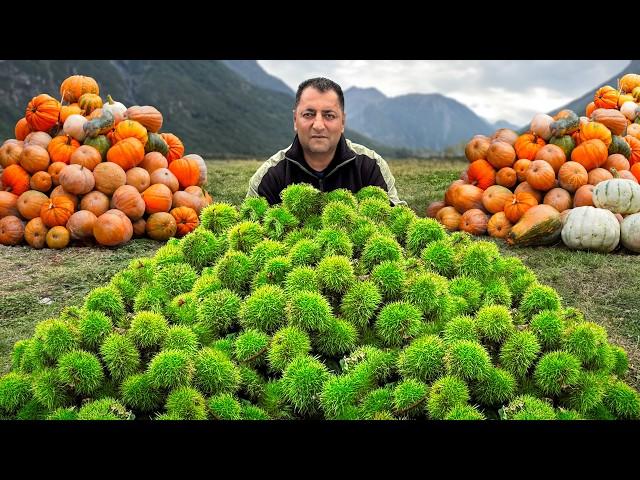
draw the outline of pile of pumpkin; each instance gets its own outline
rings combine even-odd
[[[207,178],[206,164],[198,154],[185,154],[184,145],[175,134],[160,131],[163,123],[162,113],[153,106],[126,106],[108,96],[105,102],[99,95],[99,86],[92,77],[73,75],[65,79],[60,86],[60,101],[45,93],[35,96],[27,105],[24,117],[18,120],[15,127],[15,138],[6,140],[0,148],[0,245],[18,245],[24,241],[34,248],[64,248],[72,241],[96,243],[107,246],[126,244],[132,237],[147,236],[156,240],[165,240],[174,236],[183,236],[198,226],[200,210],[213,201],[203,187]]]
[[[477,235],[487,235],[504,239],[511,245],[549,245],[562,240],[569,248],[608,252],[613,251],[620,243],[630,251],[640,252],[640,125],[640,74],[627,74],[620,79],[619,88],[604,86],[596,91],[593,102],[588,104],[585,117],[564,109],[553,117],[539,112],[531,121],[529,131],[520,135],[511,129],[498,129],[491,137],[476,135],[466,145],[465,154],[470,163],[459,179],[453,182],[445,192],[444,200],[431,203],[427,209],[427,215],[438,219],[449,231],[462,230]]]

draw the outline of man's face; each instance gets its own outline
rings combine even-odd
[[[301,94],[299,103],[294,113],[294,128],[297,133],[303,149],[315,153],[327,153],[335,149],[344,130],[345,116],[341,109],[337,93],[332,90],[321,92],[312,87],[308,87]]]

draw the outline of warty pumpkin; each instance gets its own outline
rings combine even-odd
[[[563,243],[570,249],[588,250],[606,253],[613,251],[618,245],[620,237],[620,226],[615,216],[611,211],[590,206],[574,207],[566,219],[561,235]]]
[[[79,75],[73,75],[68,77],[61,83],[60,90],[60,94],[64,101],[71,103],[77,102],[77,101],[83,94],[88,93],[99,94],[99,87],[96,81],[91,77]]]

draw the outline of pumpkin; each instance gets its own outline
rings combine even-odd
[[[640,163],[636,163],[630,170],[622,170],[618,172],[619,177],[625,179],[630,180],[635,183],[639,183],[640,175]]]
[[[126,184],[126,173],[119,165],[113,162],[102,162],[94,168],[93,173],[95,180],[95,189],[107,195],[112,195],[118,187]]]
[[[486,189],[483,193],[482,198],[482,202],[485,209],[492,214],[503,211],[505,203],[512,201],[513,197],[513,193],[508,189],[497,184]]]
[[[70,216],[74,213],[75,209],[74,203],[69,199],[63,196],[57,196],[50,199],[41,206],[40,216],[47,227],[62,226],[66,224]]]
[[[142,192],[151,185],[150,174],[144,169],[139,167],[135,167],[126,171],[126,184],[132,186],[136,188],[138,192]]]
[[[196,211],[197,214],[200,214],[201,210],[205,205],[204,197],[185,191],[179,191],[174,192],[172,196],[172,208],[180,207],[185,206],[191,208]]]
[[[149,131],[155,133],[159,131],[163,123],[163,117],[160,111],[158,111],[154,106],[131,106],[126,110],[125,117],[130,120],[138,122],[144,126]]]
[[[21,243],[24,237],[24,231],[25,227],[22,221],[17,216],[4,216],[0,221],[0,244],[9,246],[13,245],[17,245]]]
[[[74,164],[66,166],[60,173],[59,178],[59,182],[66,192],[77,195],[82,195],[91,192],[95,185],[95,178],[91,170],[85,168],[81,165]]]
[[[68,230],[63,226],[55,226],[48,231],[45,238],[48,247],[52,249],[60,249],[65,248],[69,244],[70,238],[70,234]]]
[[[17,201],[19,196],[7,191],[0,191],[0,218],[7,216],[18,216],[19,214],[17,207]]]
[[[467,232],[473,235],[483,235],[487,229],[488,217],[481,209],[469,209],[462,214],[460,221],[460,230]]]
[[[50,156],[46,149],[38,145],[27,145],[22,152],[19,161],[20,164],[27,172],[32,174],[38,171],[46,171],[50,163]]]
[[[523,216],[525,212],[539,203],[535,197],[532,194],[525,192],[513,194],[510,201],[505,203],[503,209],[507,219],[514,224]]]
[[[592,193],[595,186],[588,184],[582,186],[577,189],[574,195],[573,203],[573,207],[589,206],[593,206],[593,195]]]
[[[201,186],[206,185],[207,181],[208,172],[206,164],[204,160],[200,155],[194,154],[183,155],[185,159],[190,159],[195,160],[197,164],[200,172],[198,183],[195,185]]]
[[[174,217],[176,224],[176,231],[175,233],[177,237],[182,237],[195,229],[199,224],[199,217],[195,210],[188,207],[178,207],[171,209],[170,214]]]
[[[492,142],[487,152],[487,161],[496,169],[512,166],[516,158],[516,154],[512,145],[506,142],[497,140]]]
[[[444,199],[446,206],[453,206],[454,194],[457,188],[461,185],[467,184],[467,182],[460,180],[454,180],[449,186],[445,192]]]
[[[170,188],[163,184],[153,184],[142,193],[142,196],[146,206],[145,213],[150,214],[161,212],[168,212],[171,210],[173,197]]]
[[[145,145],[145,153],[157,152],[164,156],[166,161],[166,155],[168,155],[169,149],[167,144],[160,134],[148,132],[148,139]]]
[[[150,175],[156,170],[160,168],[168,168],[168,162],[165,156],[158,152],[150,152],[145,154],[143,161],[139,165],[139,167],[144,168]]]
[[[29,190],[20,195],[17,201],[16,206],[21,216],[25,219],[29,220],[39,216],[42,206],[49,201],[49,197],[44,193],[34,190]]]
[[[455,231],[459,230],[461,215],[453,206],[447,206],[442,208],[438,211],[436,215],[436,219],[449,231]]]
[[[463,213],[467,210],[475,208],[481,209],[483,208],[482,199],[483,191],[481,188],[468,184],[460,184],[454,191],[452,200],[454,208],[460,213]]]
[[[614,213],[627,214],[632,214],[640,212],[640,185],[628,180],[613,177],[610,172],[611,179],[600,182],[593,190],[593,203],[595,207],[609,210]],[[613,172],[617,175],[615,168]]]
[[[627,127],[627,119],[623,113],[615,109],[606,109],[598,108],[593,111],[590,117],[593,121],[601,124],[608,128],[611,134],[618,135],[623,135]]]
[[[144,215],[146,207],[145,202],[136,188],[130,185],[123,185],[115,191],[111,199],[111,207],[119,210],[126,214],[133,221],[137,220]]]
[[[102,161],[106,161],[106,157],[107,153],[111,146],[111,143],[108,139],[106,135],[99,135],[95,137],[87,137],[83,142],[85,146],[90,146],[96,149],[100,153]]]
[[[541,203],[544,195],[544,193],[531,187],[531,186],[528,182],[524,181],[519,184],[514,190],[514,194],[521,193],[528,193],[534,196],[539,204]]]
[[[587,250],[607,253],[612,251],[618,246],[620,238],[620,226],[615,216],[611,211],[590,206],[583,206],[572,209],[567,218],[561,234],[562,240],[568,248],[572,249]]]
[[[11,143],[6,143],[0,147],[0,166],[3,168],[9,167],[7,166],[18,164],[20,156],[23,150],[24,146],[16,143],[10,142]]]
[[[49,131],[58,121],[61,105],[56,99],[46,94],[41,94],[32,98],[28,104],[25,113],[25,118],[30,128],[35,131]]]
[[[146,222],[146,232],[149,237],[155,240],[164,241],[176,234],[177,228],[176,219],[170,213],[164,212],[159,212],[151,214]]]
[[[81,109],[85,111],[85,115],[90,115],[95,109],[102,108],[103,104],[102,98],[98,95],[93,93],[85,93],[79,98],[77,103]]]
[[[550,164],[554,171],[554,175],[557,174],[560,168],[566,161],[566,156],[563,150],[559,146],[552,144],[547,144],[538,151],[536,155],[535,160],[541,160],[545,161]]]
[[[562,188],[553,188],[546,193],[542,202],[553,207],[560,212],[572,208],[572,198],[570,193],[566,190]]]
[[[92,146],[86,145],[82,145],[71,154],[69,162],[72,165],[79,165],[92,172],[95,168],[102,160],[100,152]]]
[[[511,188],[515,186],[517,182],[517,173],[513,168],[509,167],[502,167],[496,174],[496,184],[507,188]]]
[[[534,160],[539,149],[543,147],[546,143],[544,139],[534,134],[527,133],[519,136],[514,145],[514,148],[518,159],[523,159]]]
[[[631,123],[627,128],[627,134],[632,136],[638,139],[640,139],[640,124],[635,123]]]
[[[80,209],[89,211],[97,217],[101,215],[110,209],[110,200],[108,196],[103,193],[95,190],[83,196],[82,200],[80,202]]]
[[[625,93],[632,92],[636,87],[640,86],[640,75],[631,73],[623,75],[619,82],[620,91]]]
[[[122,121],[126,118],[124,113],[127,111],[127,107],[123,103],[114,101],[110,95],[107,95],[107,101],[102,105],[102,109],[110,111],[114,118],[114,123],[116,126]]]
[[[83,240],[89,238],[93,238],[93,230],[97,217],[93,212],[86,210],[79,210],[72,215],[67,222],[66,227],[72,239],[79,240]]]
[[[142,150],[144,155],[144,145],[147,143],[148,139],[147,129],[139,122],[131,120],[124,120],[115,127],[114,136],[116,142],[129,138],[137,138],[141,143]]]
[[[153,171],[150,175],[151,184],[163,184],[167,186],[172,192],[176,192],[179,188],[179,182],[175,175],[167,168],[161,168]]]
[[[619,91],[610,86],[606,85],[596,90],[594,97],[594,103],[596,108],[612,109],[616,108],[618,103]]]
[[[28,245],[35,249],[39,249],[43,248],[46,242],[46,236],[48,229],[40,217],[39,216],[32,219],[25,225],[24,234],[24,238]]]
[[[175,176],[178,180],[181,189],[183,189],[187,187],[197,185],[200,179],[200,170],[198,164],[195,160],[186,158],[181,158],[175,160],[169,164],[169,169]],[[495,171],[493,177],[495,180]]]
[[[601,123],[592,121],[581,124],[579,132],[580,145],[587,140],[598,139],[602,140],[607,147],[608,148],[612,141],[612,135],[610,130],[606,126]]]
[[[554,137],[556,136],[550,138],[549,143],[557,146],[561,148],[565,154],[565,158],[570,158],[571,152],[575,147],[575,143],[571,135],[562,135],[564,136]]]
[[[65,135],[69,135],[79,142],[81,142],[87,137],[87,133],[84,126],[89,122],[84,116],[77,114],[71,114],[65,121],[63,127],[63,131]]]
[[[526,173],[526,182],[533,188],[540,191],[547,191],[555,187],[556,175],[554,169],[547,161],[541,160],[533,160]]]
[[[490,146],[490,141],[487,137],[481,136],[476,136],[467,143],[465,147],[465,155],[470,163],[480,159],[486,159],[488,150]]]
[[[137,138],[129,137],[118,141],[116,144],[111,147],[107,153],[107,160],[116,164],[123,168],[125,171],[136,166],[141,163],[144,158],[144,149],[143,144]],[[124,124],[127,121],[122,121],[120,125]]]
[[[571,160],[581,164],[588,171],[598,167],[605,163],[608,157],[608,150],[604,142],[599,139],[591,139],[581,143],[572,151]]]
[[[50,164],[49,168],[47,170],[50,176],[52,181],[52,185],[57,186],[59,185],[59,176],[61,172],[66,166],[66,164],[58,161],[59,162],[54,162]]]
[[[208,205],[212,203],[212,199],[204,189],[198,186],[189,186],[184,191],[191,194],[195,196],[202,201],[203,208]]]
[[[103,109],[101,108],[96,108],[89,114],[84,117],[89,121],[102,117],[103,113]],[[114,119],[114,124],[115,122],[115,117]],[[112,113],[111,110],[110,113]]]
[[[66,120],[69,116],[74,114],[78,115],[82,115],[83,111],[76,102],[72,104],[61,106],[59,117],[59,123],[64,124]]]
[[[537,113],[533,118],[530,124],[530,130],[533,134],[538,136],[542,138],[547,142],[552,136],[550,127],[554,120],[551,116],[543,113]]]
[[[575,132],[579,129],[580,121],[579,117],[573,112],[571,111],[564,117],[560,118],[556,120],[550,124],[550,130],[552,137],[561,137],[566,135],[570,135]]]
[[[504,212],[500,211],[492,215],[487,224],[487,230],[488,234],[492,237],[505,239],[508,235],[513,225],[507,218]]]
[[[80,143],[70,135],[66,134],[54,137],[49,144],[47,148],[51,162],[61,162],[65,164],[70,163],[71,155],[80,147]]]
[[[476,185],[483,190],[495,184],[495,169],[488,161],[480,159],[475,161],[469,165],[467,172],[470,185]],[[171,168],[171,163],[168,167]]]
[[[635,87],[631,92],[635,102],[639,102],[640,100],[640,87]]]
[[[639,113],[638,106],[635,101],[628,101],[623,103],[620,109],[620,113],[628,120],[632,122],[636,119]]]
[[[115,120],[113,114],[108,110],[103,110],[100,117],[92,119],[88,121],[83,125],[83,129],[87,137],[92,138],[97,137],[95,136],[106,134],[114,128],[115,124]]]
[[[165,155],[167,159],[169,164],[174,160],[183,157],[184,153],[184,146],[181,140],[176,136],[170,133],[161,133],[160,135],[167,144],[169,149],[167,154]]]
[[[526,181],[526,172],[531,164],[531,160],[525,159],[519,159],[514,163],[513,168],[516,173],[518,181]]]
[[[51,176],[48,172],[41,171],[35,173],[30,180],[30,188],[37,191],[42,192],[47,192],[51,189],[52,185],[52,181]]]
[[[49,198],[52,199],[58,197],[62,197],[66,198],[71,201],[74,207],[74,212],[78,208],[79,200],[77,195],[66,192],[62,186],[58,185],[50,192]]]
[[[607,170],[603,168],[596,168],[588,172],[588,184],[594,185],[594,186],[606,180],[612,179],[613,177],[612,173]]]
[[[429,218],[436,218],[437,212],[441,209],[446,206],[445,202],[443,201],[435,201],[430,203],[427,207],[426,212],[426,216]],[[174,195],[174,204],[175,202],[175,194],[179,192],[175,192]]]
[[[32,132],[32,130],[25,117],[19,119],[14,128],[15,138],[18,140],[24,140],[28,134]]]
[[[136,238],[140,238],[145,236],[146,230],[146,220],[143,218],[141,218],[136,221],[132,222],[133,232],[133,237]]]
[[[621,154],[610,154],[605,162],[601,167],[610,171],[611,168],[615,168],[617,171],[624,170],[629,170],[630,166],[629,161]]]
[[[117,213],[117,210],[110,210],[97,217],[93,229],[93,236],[100,245],[109,246],[114,246],[126,243],[130,240],[133,234],[133,226],[130,219],[120,211],[121,215]]]
[[[518,135],[514,130],[506,128],[502,128],[495,131],[494,133],[490,138],[491,141],[502,141],[507,143],[513,146],[518,137]]]
[[[559,212],[550,205],[542,204],[531,207],[526,211],[519,221],[513,225],[507,237],[507,243],[511,245],[520,246],[548,245],[557,242],[561,235],[562,225]]]
[[[623,246],[629,250],[640,254],[640,213],[636,213],[628,216],[623,219],[620,229],[620,239]]]
[[[630,135],[624,137],[625,142],[629,144],[631,151],[629,158],[630,165],[633,166],[635,163],[640,162],[640,140]]]
[[[31,145],[36,145],[40,146],[46,150],[52,139],[52,138],[48,133],[40,131],[36,131],[29,134],[27,136],[24,140],[23,147]]]
[[[4,169],[0,178],[3,185],[3,190],[7,191],[19,196],[30,188],[30,177],[28,172],[18,164],[8,166]]]
[[[99,88],[97,82],[91,77],[79,75],[74,75],[65,79],[60,86],[60,94],[64,101],[71,103],[77,102],[77,101],[84,93],[93,93],[97,95],[99,94]]]
[[[629,159],[631,155],[631,148],[629,144],[623,137],[617,136],[612,136],[612,143],[609,145],[608,152],[609,155],[616,154],[622,154],[625,158]]]

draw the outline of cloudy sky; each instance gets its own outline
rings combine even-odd
[[[432,60],[425,61],[411,60],[258,60],[259,64],[269,73],[281,79],[295,91],[302,80],[317,76],[325,76],[339,83],[344,91],[350,87],[374,87],[390,97],[411,93],[439,93],[463,103],[479,115],[492,122],[506,120],[519,126],[526,125],[537,112],[548,112],[573,100],[617,74],[629,64],[629,60]]]

